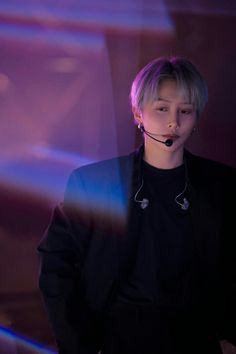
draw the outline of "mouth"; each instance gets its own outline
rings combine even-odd
[[[167,134],[169,135],[163,135],[164,138],[174,140],[178,139],[180,137],[177,135],[171,135]]]

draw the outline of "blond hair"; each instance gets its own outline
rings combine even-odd
[[[196,111],[198,117],[203,111],[208,99],[208,93],[207,84],[198,70],[195,65],[185,58],[177,57],[167,58],[163,57],[154,60],[150,62],[138,72],[132,84],[130,94],[131,106],[141,113],[146,102],[150,100],[158,98],[158,93],[161,83],[167,80],[174,80],[179,88],[184,90],[189,96],[190,103],[195,105]]]

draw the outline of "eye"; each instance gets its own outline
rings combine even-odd
[[[192,114],[193,110],[191,109],[181,109],[181,113],[185,115],[187,115]]]
[[[168,111],[168,107],[163,107],[165,106],[161,107],[157,107],[156,110],[162,112],[167,112]]]

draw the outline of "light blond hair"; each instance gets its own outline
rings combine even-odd
[[[161,57],[163,58],[158,58],[150,62],[138,72],[132,84],[130,94],[131,106],[141,113],[146,102],[158,98],[158,92],[161,84],[167,80],[174,80],[179,88],[184,90],[189,96],[190,103],[194,105],[198,116],[203,112],[208,99],[208,91],[206,83],[199,71],[193,63],[186,59],[181,57],[173,57],[169,58]]]

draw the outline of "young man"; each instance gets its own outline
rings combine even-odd
[[[134,118],[144,136],[144,143],[139,150],[131,154],[85,166],[72,172],[66,189],[64,202],[55,208],[50,224],[38,248],[41,257],[40,286],[57,342],[60,354],[123,354],[221,354],[220,340],[225,339],[236,344],[235,307],[236,283],[235,234],[233,210],[230,206],[235,197],[235,169],[217,162],[193,155],[185,149],[185,144],[196,127],[207,100],[207,89],[205,81],[195,66],[184,58],[159,58],[146,65],[137,75],[132,85],[130,97]]]

